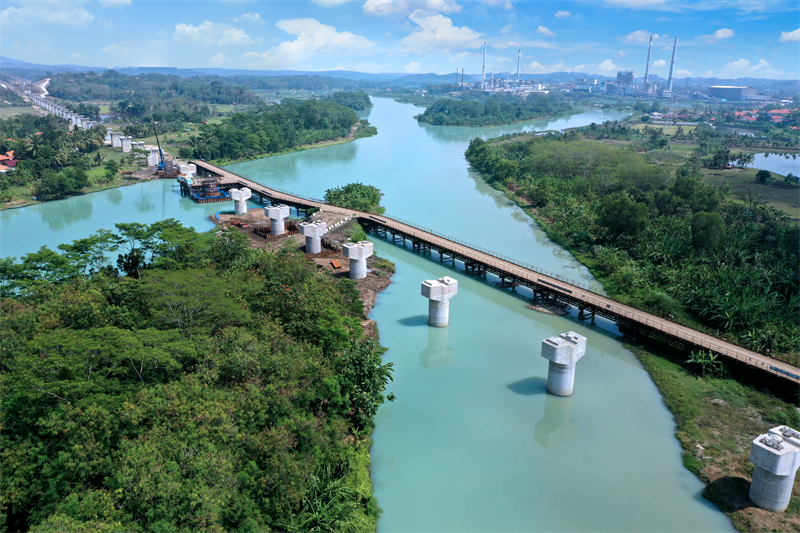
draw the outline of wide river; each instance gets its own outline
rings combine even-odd
[[[704,485],[683,467],[672,418],[653,383],[632,354],[611,337],[570,320],[529,310],[519,298],[378,238],[375,251],[398,265],[391,286],[379,296],[370,317],[377,321],[382,344],[390,348],[384,358],[395,363],[394,380],[387,389],[398,397],[379,411],[371,455],[375,494],[384,512],[379,522],[379,531],[733,531],[728,519],[700,496]],[[581,115],[499,128],[455,128],[420,125],[413,118],[420,108],[377,98],[368,118],[380,134],[346,144],[231,165],[226,168],[268,185],[318,198],[329,188],[358,180],[381,188],[388,213],[555,272],[596,285],[587,271],[562,249],[550,242],[527,215],[481,181],[470,169],[463,154],[471,137],[566,128],[621,118],[623,114],[592,109]],[[231,205],[200,205],[181,197],[173,181],[152,182],[0,213],[0,256],[19,256],[45,245],[53,247],[121,222],[151,222],[171,216],[202,231],[211,227],[208,216]],[[558,399],[545,393],[547,361],[539,356],[542,339],[571,329],[589,338],[587,352],[577,366],[574,396]],[[420,282],[447,275],[459,280],[459,293],[451,302],[449,328],[435,329],[426,325],[427,302],[420,294]]]

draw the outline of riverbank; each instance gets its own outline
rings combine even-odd
[[[208,162],[216,166],[222,166],[232,164],[258,160],[299,152],[349,143],[355,140],[372,136],[377,135],[377,129],[368,123],[362,127],[362,122],[358,121],[351,129],[347,137],[342,137],[325,141],[321,141],[316,143],[297,146],[291,149],[278,152],[262,154],[247,158],[213,160]]]
[[[419,120],[419,118],[422,114],[414,116],[414,119],[421,124],[427,124],[433,126],[441,126],[459,128],[488,128],[490,129],[511,126],[543,120],[553,120],[583,114],[586,110],[582,108],[573,108],[573,110],[567,113],[564,113],[524,119],[510,122],[505,122],[497,124],[444,124],[440,125],[425,121]],[[536,132],[541,135],[548,132],[546,129],[545,131]]]
[[[297,233],[295,223],[288,223],[288,235],[266,238],[258,232],[269,227],[269,220],[262,209],[252,209],[243,215],[220,214],[213,218],[220,227],[233,227],[248,237],[251,249],[271,248],[277,250],[286,248],[305,250],[305,238]],[[339,223],[324,236],[324,247],[319,254],[305,254],[306,259],[316,264],[318,270],[336,278],[349,278],[349,259],[342,254],[342,244],[349,242],[351,236],[363,231],[356,221],[350,219]],[[364,309],[364,318],[361,323],[364,333],[375,341],[379,340],[377,324],[367,316],[374,305],[379,294],[391,284],[391,277],[395,270],[395,265],[386,259],[373,255],[367,259],[367,275],[364,279],[356,280],[355,285]],[[354,434],[348,437],[348,461],[350,470],[345,479],[345,485],[357,494],[373,494],[373,488],[370,468],[371,464],[370,451],[372,444],[371,436]],[[365,511],[359,508],[356,523],[360,525],[353,533],[366,533],[376,531],[380,509],[372,495]],[[315,220],[323,218],[316,212],[311,218]]]
[[[800,484],[795,483],[789,507],[785,513],[776,513],[757,508],[749,499],[748,494],[754,466],[749,461],[751,442],[757,436],[778,425],[786,425],[796,428],[800,426],[800,416],[796,404],[774,396],[768,391],[726,375],[720,378],[698,376],[672,349],[626,345],[639,359],[663,397],[663,401],[675,418],[675,433],[682,447],[684,466],[707,485],[702,495],[724,512],[739,531],[800,531]]]

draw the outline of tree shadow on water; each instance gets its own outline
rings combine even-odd
[[[540,376],[534,376],[517,381],[507,385],[507,388],[518,394],[525,395],[529,395],[546,394],[547,379]]]

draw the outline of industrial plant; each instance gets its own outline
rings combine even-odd
[[[697,92],[684,91],[685,94],[679,94],[673,85],[675,81],[678,37],[674,37],[668,77],[665,84],[662,77],[661,84],[657,83],[658,76],[650,73],[651,58],[654,35],[650,35],[644,77],[637,83],[634,69],[617,71],[616,78],[601,83],[598,79],[586,78],[576,78],[573,82],[557,83],[546,83],[522,79],[521,74],[522,49],[518,49],[516,75],[510,72],[495,74],[493,66],[487,74],[487,42],[484,42],[483,55],[480,78],[474,82],[465,81],[464,69],[456,70],[455,85],[460,91],[479,91],[485,94],[514,94],[522,96],[533,94],[547,94],[552,91],[557,92],[574,92],[597,93],[622,97],[681,99],[699,98],[704,99],[717,99],[731,101],[756,101],[769,100],[768,96],[758,95],[756,89],[736,86],[710,86],[705,94]]]

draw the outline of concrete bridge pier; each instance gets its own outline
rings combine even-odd
[[[122,136],[124,137],[120,137],[120,139],[122,150],[123,153],[127,153],[131,152],[132,148],[132,137],[128,136]]]
[[[106,134],[104,140],[107,141],[111,141],[111,134],[113,130],[112,129],[107,127],[106,130]]]
[[[446,327],[449,323],[449,300],[457,294],[458,286],[457,280],[446,276],[435,280],[427,280],[421,283],[421,295],[429,299],[428,322],[430,326],[437,327]]]
[[[555,396],[570,396],[573,392],[575,367],[578,360],[586,353],[586,338],[574,332],[561,333],[558,337],[549,337],[542,341],[541,356],[549,360],[547,391]]]
[[[118,148],[122,146],[121,141],[121,137],[119,132],[112,132],[114,131],[110,132],[110,136],[111,144],[112,148]]]
[[[321,253],[321,236],[327,232],[327,223],[323,221],[317,222],[306,222],[299,224],[299,232],[306,237],[306,253],[313,254]]]
[[[237,215],[242,215],[247,213],[247,201],[252,195],[251,189],[244,187],[240,189],[230,189],[229,194],[234,201],[235,213]]]
[[[800,433],[787,426],[779,426],[768,430],[768,433],[760,435],[752,442],[750,461],[755,465],[749,495],[750,499],[761,508],[776,512],[784,512],[789,505],[796,473],[800,464]]]
[[[365,278],[367,273],[366,264],[366,259],[373,255],[374,249],[373,243],[367,240],[356,243],[348,243],[344,244],[342,249],[343,253],[350,261],[350,279],[361,279]]]
[[[290,215],[290,207],[285,205],[276,205],[274,206],[266,207],[265,210],[267,217],[270,218],[271,224],[271,235],[282,235],[286,232],[284,219]]]

